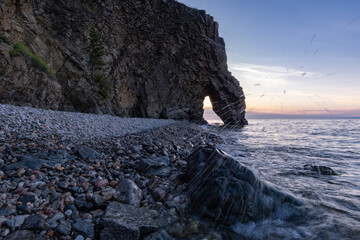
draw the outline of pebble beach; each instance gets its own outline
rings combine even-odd
[[[124,213],[139,214],[139,218],[122,225],[125,229],[134,229],[135,225],[140,229],[156,221],[156,227],[146,239],[174,239],[185,236],[209,236],[216,233],[202,230],[194,219],[186,217],[189,201],[184,191],[185,185],[180,179],[187,166],[186,159],[197,145],[216,145],[222,141],[220,137],[205,131],[198,125],[171,120],[124,118],[107,115],[96,115],[80,113],[53,111],[6,105],[0,105],[0,239],[17,239],[21,238],[32,239],[111,239],[102,230],[108,228],[110,212],[120,210]],[[145,222],[139,221],[143,216],[148,216]]]

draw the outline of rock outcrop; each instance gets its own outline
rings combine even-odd
[[[187,171],[185,178],[188,183],[188,193],[191,199],[192,210],[198,214],[217,223],[229,225],[239,222],[258,221],[267,217],[278,219],[298,219],[304,214],[302,202],[294,197],[271,186],[262,181],[248,168],[244,166],[236,160],[227,155],[220,150],[213,147],[198,147],[189,157]]]
[[[126,0],[122,1],[108,0],[104,1],[86,0],[77,1],[63,0],[59,1],[49,0],[2,0],[0,6],[0,102],[21,105],[26,104],[35,107],[63,110],[116,114],[120,116],[183,119],[198,121],[203,120],[203,101],[206,95],[210,97],[214,110],[226,124],[241,126],[246,124],[244,95],[239,83],[227,69],[226,57],[224,40],[218,35],[218,24],[204,11],[193,9],[173,0]],[[101,78],[94,75],[94,66],[91,62],[89,32],[92,25],[99,31],[104,47],[101,56]],[[22,43],[33,54],[10,54],[16,42]],[[47,72],[39,69],[44,68],[32,55],[41,58],[49,68]]]

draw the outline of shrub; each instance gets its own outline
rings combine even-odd
[[[31,59],[31,61],[33,66],[47,73],[52,76],[54,76],[54,74],[53,72],[47,64],[39,57],[34,54],[23,44],[19,42],[18,42],[13,45],[13,49],[10,52],[10,56],[15,57],[15,56],[19,56],[21,55]]]
[[[8,43],[10,43],[10,39],[6,36],[4,35],[0,35],[0,39],[5,42]]]

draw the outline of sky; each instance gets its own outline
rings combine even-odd
[[[276,114],[345,117],[360,117],[360,0],[354,0],[221,0],[177,0],[191,7],[206,10],[219,24],[219,35],[225,39],[229,70],[239,81],[245,93],[247,109],[247,114]]]

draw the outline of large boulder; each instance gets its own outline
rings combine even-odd
[[[185,178],[187,182],[187,190],[191,200],[191,207],[194,212],[212,220],[218,223],[229,225],[238,222],[256,221],[266,217],[283,218],[290,218],[298,216],[303,213],[300,209],[302,203],[296,198],[269,185],[260,179],[249,169],[217,148],[211,147],[199,147],[188,157],[188,166]]]

